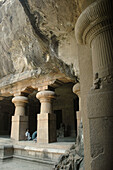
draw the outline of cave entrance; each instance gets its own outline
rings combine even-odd
[[[28,127],[31,135],[32,137],[32,135],[36,130],[37,132],[37,124],[38,126],[37,121],[37,114],[40,114],[40,105],[41,105],[38,99],[36,99],[36,93],[38,93],[34,91],[33,93],[28,96],[29,100],[29,102],[27,106],[27,111],[26,111],[28,118]]]
[[[9,138],[11,133],[11,119],[14,114],[14,110],[15,108],[12,102],[12,97],[5,97],[4,99],[0,101],[0,137],[7,138]]]
[[[77,130],[77,125],[76,112],[79,108],[78,107],[79,103],[78,98],[72,91],[73,87],[73,83],[67,83],[55,89],[55,92],[57,96],[56,100],[54,102],[53,106],[54,112],[56,115],[56,119],[57,137],[57,141],[74,141],[76,140]]]
[[[54,110],[54,114],[56,115],[56,129],[58,130],[59,129],[62,122],[62,110]]]

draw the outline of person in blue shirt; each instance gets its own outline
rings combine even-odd
[[[35,131],[32,135],[32,140],[37,141],[37,131]]]
[[[26,129],[25,136],[28,141],[31,140],[30,133],[29,134],[29,129]]]

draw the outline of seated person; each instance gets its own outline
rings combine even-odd
[[[32,135],[32,140],[37,141],[37,131],[35,131]]]
[[[29,129],[26,129],[25,136],[27,141],[28,139],[28,141],[31,140],[30,133],[29,134]]]

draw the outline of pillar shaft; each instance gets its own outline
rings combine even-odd
[[[37,131],[37,142],[40,143],[48,143],[55,142],[56,140],[56,116],[57,115],[53,114],[52,102],[53,104],[53,99],[55,99],[55,93],[51,91],[41,91],[37,93],[36,97],[40,100],[41,104],[40,114],[37,117],[38,122],[36,123],[38,124]]]
[[[88,154],[86,156],[90,153],[90,161],[86,160],[89,164],[89,170],[112,169],[113,165],[112,159],[113,155],[113,132],[112,128],[113,120],[113,113],[112,109],[113,105],[113,19],[112,10],[113,6],[112,1],[108,0],[99,0],[89,6],[80,16],[77,21],[75,29],[75,33],[78,43],[85,44],[89,44],[92,50],[92,59],[93,71],[94,79],[93,84],[91,89],[89,89],[89,93],[87,97],[87,114],[89,121],[89,125],[90,137],[89,142],[90,140],[89,146],[85,146],[85,149],[90,148],[89,152],[84,152]],[[86,140],[86,137],[83,138]],[[109,156],[109,161],[108,159]]]
[[[79,129],[81,121],[81,111],[77,111],[76,113],[77,123],[77,138],[80,134],[79,133]]]
[[[79,133],[79,128],[81,120],[81,102],[80,89],[80,83],[78,83],[73,86],[73,91],[79,98],[79,111],[76,112],[77,124],[77,136],[81,135]]]
[[[49,99],[42,99],[40,100],[41,104],[41,113],[52,113],[53,111],[52,105],[52,101]]]
[[[25,106],[28,101],[27,97],[21,96],[17,96],[13,98],[12,101],[15,105],[15,112],[13,117],[12,115],[12,121],[11,134],[11,138],[19,141],[20,140],[24,140],[25,138],[25,132],[28,127],[28,116],[25,116]]]

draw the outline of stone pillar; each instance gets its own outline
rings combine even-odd
[[[41,91],[37,93],[36,97],[40,100],[41,104],[40,115],[39,113],[37,118],[38,120],[37,125],[38,123],[37,132],[37,142],[40,143],[47,143],[56,142],[57,138],[56,140],[56,115],[54,114],[53,113],[52,103],[55,98],[55,92],[51,91],[48,91],[44,90],[46,91]]]
[[[85,146],[85,150],[90,147],[89,153],[86,154],[90,154],[90,160],[86,160],[89,162],[88,170],[98,170],[102,169],[103,170],[112,169],[113,165],[113,160],[112,162],[113,154],[113,15],[112,13],[113,5],[112,1],[108,0],[98,0],[85,9],[80,16],[77,21],[75,28],[75,33],[78,43],[85,44],[89,44],[92,50],[92,61],[93,67],[94,81],[91,89],[89,89],[89,93],[87,97],[87,103],[88,113],[87,111],[89,122],[90,138],[90,142],[89,146]],[[87,140],[85,136],[84,133],[84,140]]]
[[[73,86],[73,91],[79,98],[79,111],[76,112],[77,124],[77,137],[79,134],[79,130],[80,122],[82,121],[81,118],[81,102],[80,89],[80,83],[78,83]]]
[[[17,140],[17,141],[24,140],[25,140],[25,132],[28,127],[28,116],[25,116],[25,106],[27,102],[28,104],[28,98],[23,96],[15,96],[12,100],[13,104],[14,102],[15,108],[15,113],[13,117],[12,115],[12,121],[11,134],[11,138]]]

